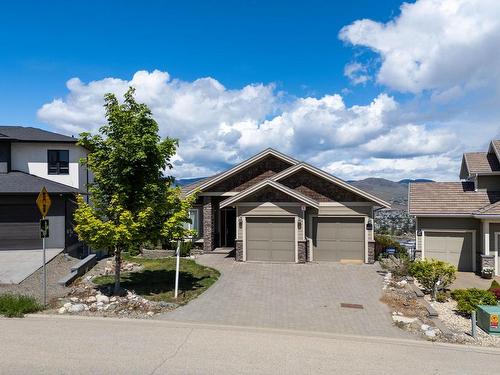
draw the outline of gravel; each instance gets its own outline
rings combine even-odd
[[[438,302],[430,302],[431,306],[438,312],[439,318],[443,323],[455,335],[447,341],[451,341],[451,342],[472,344],[481,346],[500,347],[500,336],[490,336],[477,326],[477,338],[475,339],[470,336],[471,328],[471,323],[470,319],[460,315],[455,312],[457,302],[453,300],[449,300],[442,303]],[[429,296],[424,297],[430,301]]]
[[[50,305],[57,303],[57,299],[66,295],[70,289],[70,288],[59,285],[57,281],[70,272],[71,267],[78,262],[78,259],[71,257],[66,254],[59,254],[48,263],[47,264],[47,290],[48,300]],[[0,284],[0,294],[13,293],[33,296],[41,303],[43,299],[43,290],[42,288],[43,272],[41,268],[24,280],[19,284]]]

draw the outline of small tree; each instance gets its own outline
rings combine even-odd
[[[130,88],[124,96],[124,101],[121,105],[113,94],[106,94],[105,103],[107,123],[99,129],[99,134],[93,136],[88,133],[82,133],[79,143],[89,150],[87,158],[81,161],[86,164],[93,174],[95,180],[90,185],[91,203],[87,205],[81,197],[78,200],[78,207],[75,213],[76,230],[81,240],[96,248],[107,250],[115,255],[116,270],[115,275],[115,293],[119,293],[120,279],[121,251],[136,247],[148,240],[156,241],[165,236],[184,236],[180,228],[189,220],[189,208],[194,197],[186,200],[181,199],[179,189],[172,187],[173,177],[164,176],[165,171],[172,167],[170,160],[175,153],[178,141],[170,138],[161,139],[158,133],[159,129],[150,110],[145,104],[137,103],[134,98],[134,89]]]
[[[432,259],[426,259],[424,260],[417,260],[410,265],[410,274],[417,279],[422,286],[430,293],[432,298],[435,299],[438,291],[445,289],[455,280],[456,267],[443,261]]]

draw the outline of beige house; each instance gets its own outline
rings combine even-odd
[[[461,182],[412,183],[409,187],[409,214],[416,216],[417,256],[424,258],[434,258],[444,260],[457,266],[459,271],[479,272],[485,268],[494,268],[495,274],[499,275],[500,221],[500,140],[495,140],[490,143],[488,151],[484,152],[464,153],[460,174]]]
[[[192,226],[198,232],[206,253],[218,248],[234,248],[236,261],[268,261],[301,263],[308,261],[353,261],[361,263],[374,262],[373,211],[379,207],[390,207],[388,203],[349,184],[313,166],[296,160],[273,149],[267,149],[260,153],[224,172],[187,186],[183,190],[185,195],[198,194],[197,201],[191,212]]]

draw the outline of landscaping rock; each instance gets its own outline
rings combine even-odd
[[[68,302],[63,305],[63,306],[66,310],[70,308],[72,305],[72,303]]]
[[[87,298],[86,301],[88,303],[93,303],[97,301],[97,298],[95,296],[91,296]]]
[[[404,316],[397,315],[393,315],[392,317],[395,322],[399,323],[410,324],[415,322],[419,319],[417,318],[412,318]]]
[[[101,294],[97,294],[99,295],[96,295],[96,299],[97,303],[101,303],[106,304],[110,302],[109,297],[106,296]]]
[[[85,309],[86,305],[84,304],[73,304],[68,308],[68,312],[71,313],[76,313],[83,312]]]
[[[79,298],[75,297],[71,297],[73,298],[70,298],[70,301],[75,303],[79,302]]]
[[[65,307],[64,306],[62,307],[61,307],[58,311],[59,314],[63,314],[67,312],[65,311],[67,311]]]

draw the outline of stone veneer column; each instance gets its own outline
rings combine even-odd
[[[204,252],[208,252],[213,250],[215,245],[215,208],[211,197],[205,196],[203,199],[203,248]]]
[[[307,259],[307,241],[299,241],[297,242],[298,246],[298,263],[305,263]]]
[[[375,262],[375,241],[369,241],[368,244],[368,263],[372,264],[373,263]]]
[[[235,260],[241,262],[243,261],[243,241],[238,239],[235,242]]]

